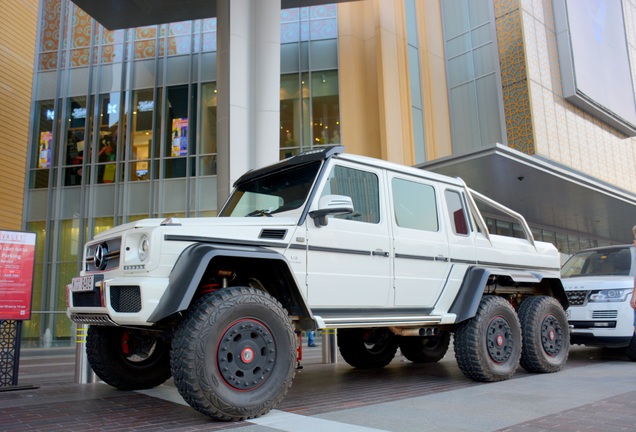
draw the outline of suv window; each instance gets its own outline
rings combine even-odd
[[[445,194],[447,207],[453,232],[458,235],[468,235],[469,231],[466,217],[466,213],[461,196],[457,191],[447,190],[446,189]]]
[[[432,186],[402,179],[394,178],[392,182],[393,207],[396,223],[399,227],[428,231],[438,231],[439,227],[437,212],[437,205],[435,197],[435,191]]]
[[[378,177],[373,173],[337,165],[333,167],[321,196],[330,195],[343,195],[351,198],[354,206],[354,214],[340,215],[334,217],[340,219],[344,219],[372,223],[379,223],[380,219],[379,190],[379,186]]]
[[[562,278],[603,275],[626,276],[630,274],[631,260],[631,253],[629,247],[621,247],[598,250],[590,250],[577,253],[570,258],[564,265],[562,269]]]

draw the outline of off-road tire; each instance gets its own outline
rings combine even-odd
[[[559,371],[565,366],[569,353],[569,335],[568,324],[565,311],[555,298],[544,296],[533,296],[524,300],[519,307],[518,313],[522,331],[523,345],[520,363],[525,370],[532,373],[551,373]]]
[[[338,331],[338,345],[340,353],[345,361],[350,365],[356,368],[363,369],[369,369],[382,368],[389,364],[395,356],[398,346],[397,337],[387,329],[383,328],[376,329],[342,329]]]
[[[440,361],[445,355],[449,347],[450,341],[450,332],[442,331],[439,335],[427,337],[400,337],[399,342],[400,351],[405,358],[414,363],[432,363]]]
[[[171,354],[171,364],[175,385],[185,401],[198,411],[218,420],[235,421],[258,417],[267,413],[281,401],[291,386],[296,367],[297,341],[288,313],[277,300],[265,292],[249,287],[233,287],[220,290],[202,297],[189,308],[186,315],[175,331]]]
[[[473,380],[484,382],[492,382],[506,380],[513,375],[519,364],[522,348],[522,338],[519,320],[515,311],[508,301],[498,296],[484,296],[481,301],[474,317],[461,323],[456,330],[454,338],[455,357],[458,365],[464,375]]]
[[[635,361],[636,363],[636,335],[633,335],[631,339],[629,345],[625,348],[625,352],[627,356],[631,361]]]
[[[151,333],[117,327],[101,326],[89,326],[87,334],[86,349],[88,361],[96,375],[107,384],[122,390],[137,390],[153,388],[165,382],[171,375],[170,368],[169,345],[156,335]]]

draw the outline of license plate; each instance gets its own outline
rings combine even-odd
[[[72,279],[71,290],[73,292],[82,292],[93,291],[95,284],[95,280],[94,275],[87,275],[89,276],[77,277]]]
[[[566,315],[566,319],[569,319],[571,314],[570,315],[570,310],[568,309],[565,311]]]

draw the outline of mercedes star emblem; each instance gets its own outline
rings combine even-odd
[[[102,270],[106,268],[107,263],[106,256],[108,253],[108,247],[106,243],[102,243],[96,246],[94,257],[94,264],[97,269]]]

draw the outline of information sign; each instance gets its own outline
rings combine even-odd
[[[35,253],[36,234],[34,233],[0,230],[0,320],[30,320]]]

